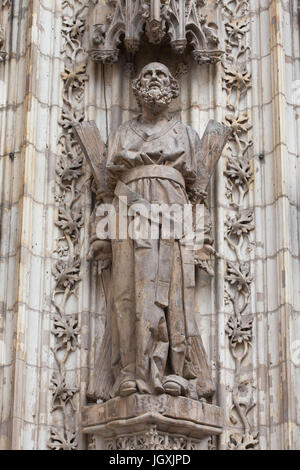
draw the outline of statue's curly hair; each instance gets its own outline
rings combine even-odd
[[[165,66],[168,71],[170,82],[170,94],[169,96],[170,100],[175,99],[179,96],[179,85],[178,80],[174,78],[167,67]],[[137,101],[139,105],[140,107],[141,105],[140,93],[141,85],[141,81],[143,69],[142,69],[138,77],[132,81],[132,88]]]

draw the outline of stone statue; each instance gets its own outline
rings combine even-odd
[[[105,400],[118,396],[127,396],[134,393],[149,394],[169,394],[175,396],[185,396],[195,399],[206,399],[214,393],[214,386],[203,346],[194,317],[195,255],[199,255],[174,236],[169,239],[137,239],[116,237],[112,240],[99,240],[95,229],[98,217],[94,221],[89,254],[90,259],[106,259],[112,256],[112,266],[110,288],[111,292],[106,329],[93,381],[88,393],[94,398]],[[169,116],[168,109],[170,102],[179,95],[179,86],[167,67],[160,63],[150,63],[143,68],[138,78],[133,81],[133,89],[142,113],[122,126],[109,138],[107,158],[103,146],[99,141],[100,137],[93,137],[97,131],[93,123],[82,123],[76,130],[84,152],[94,171],[98,184],[98,202],[112,202],[118,218],[120,197],[127,197],[128,205],[133,202],[149,204],[175,204],[182,205],[199,203],[231,130],[215,121],[210,121],[202,140],[192,128]]]

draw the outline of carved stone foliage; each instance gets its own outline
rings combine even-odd
[[[194,440],[183,435],[172,435],[171,433],[158,431],[156,427],[154,426],[140,433],[136,433],[133,435],[125,435],[107,439],[104,441],[108,450],[161,450],[165,451],[172,450],[196,450],[197,441]]]
[[[255,228],[254,213],[247,208],[247,196],[253,177],[250,161],[250,150],[252,146],[250,118],[247,111],[240,111],[245,108],[245,99],[248,91],[251,87],[251,73],[246,69],[249,56],[249,48],[247,44],[247,33],[249,29],[249,0],[216,0],[216,4],[222,6],[226,34],[225,45],[226,52],[223,62],[223,87],[226,92],[226,112],[224,116],[224,123],[232,128],[233,132],[228,144],[226,154],[226,194],[230,208],[225,219],[225,239],[227,243],[229,256],[226,265],[226,280],[225,303],[230,314],[226,329],[230,349],[235,365],[234,383],[232,391],[232,405],[229,414],[229,419],[232,425],[242,427],[244,431],[231,434],[229,438],[228,449],[251,449],[256,447],[258,443],[257,434],[253,433],[249,419],[249,412],[255,406],[253,381],[242,379],[241,366],[248,354],[253,336],[253,315],[248,313],[253,277],[251,273],[249,258],[252,247],[251,234]]]
[[[204,0],[106,0],[109,11],[105,18],[100,18],[93,26],[90,54],[94,61],[108,63],[117,62],[119,54],[119,45],[123,42],[128,53],[133,54],[139,49],[141,38],[144,31],[150,43],[159,44],[167,39],[176,53],[183,54],[189,44],[192,50],[192,54],[196,62],[200,64],[207,63],[214,63],[219,61],[223,53],[218,47],[219,43],[217,25],[211,20],[212,12],[207,7],[208,2]]]
[[[88,450],[96,450],[96,436],[92,434],[88,435]]]
[[[7,17],[9,12],[12,5],[12,0],[1,0],[0,3],[0,7],[2,11],[0,11],[0,59],[0,63],[4,61],[7,55],[7,51],[5,49],[5,24],[7,21]]]
[[[81,263],[79,249],[80,230],[83,225],[82,211],[80,205],[82,167],[83,163],[83,157],[72,130],[72,126],[84,119],[83,103],[85,84],[88,78],[86,72],[88,56],[82,46],[82,40],[85,29],[89,0],[65,0],[63,4],[64,14],[62,21],[62,34],[64,41],[62,51],[65,61],[64,70],[62,74],[63,92],[63,106],[59,124],[63,128],[59,142],[60,154],[57,165],[57,192],[55,197],[57,204],[57,219],[56,224],[60,232],[56,248],[57,260],[54,265],[52,272],[55,282],[52,300],[55,309],[52,332],[55,338],[55,345],[52,349],[58,368],[52,377],[50,387],[52,394],[52,401],[51,412],[59,415],[63,426],[59,429],[53,428],[48,443],[49,448],[57,450],[73,450],[78,447],[77,436],[77,412],[75,402],[79,388],[73,383],[74,377],[68,374],[67,367],[71,355],[76,352],[79,347],[79,336],[80,332],[77,313],[70,314],[67,310],[70,299],[77,295],[77,289],[80,278]]]
[[[50,438],[48,443],[48,447],[52,450],[76,450],[78,446],[76,432],[74,432],[67,430],[65,432],[63,436],[61,433],[55,431],[55,429],[51,430]]]
[[[4,49],[4,44],[5,38],[4,29],[2,25],[0,25],[0,62],[4,61],[6,57],[7,54],[5,50]]]

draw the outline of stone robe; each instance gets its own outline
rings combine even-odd
[[[118,395],[120,384],[128,380],[135,380],[139,393],[164,393],[163,384],[170,378],[181,385],[181,394],[195,398],[212,395],[214,388],[201,339],[194,319],[194,299],[195,277],[194,252],[186,249],[180,239],[163,240],[139,239],[137,240],[116,238],[112,243],[112,261],[111,300],[109,316],[105,335],[99,357],[95,390],[90,390],[90,394],[105,399]],[[197,174],[197,154],[200,143],[199,135],[191,128],[171,118],[158,134],[147,135],[143,130],[138,118],[124,124],[110,137],[108,158],[106,166],[111,187],[116,187],[113,203],[118,214],[120,195],[127,195],[117,185],[131,169],[140,167],[142,176],[127,183],[126,187],[148,203],[189,204],[188,193],[195,183]],[[147,177],[142,173],[147,165],[157,165],[163,176],[162,166],[170,167],[178,171],[184,179],[183,185],[171,178],[159,177]],[[110,368],[106,366],[109,357]]]

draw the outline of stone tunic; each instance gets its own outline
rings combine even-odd
[[[183,175],[187,188],[195,181],[197,169],[196,155],[200,144],[200,140],[198,134],[191,128],[178,121],[171,119],[159,133],[153,134],[148,136],[142,129],[137,118],[122,125],[118,130],[110,139],[109,152],[107,164],[107,168],[113,179],[117,180],[121,177],[123,172],[129,169],[144,165],[151,165],[156,164],[170,166],[176,169]],[[157,178],[143,179],[130,183],[130,187],[151,203],[165,203],[170,204],[175,203],[184,204],[188,202],[187,195],[177,183],[167,180]]]

